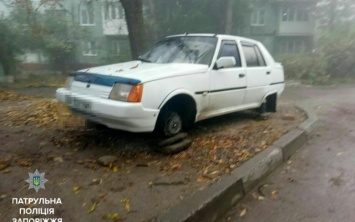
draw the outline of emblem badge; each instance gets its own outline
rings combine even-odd
[[[44,182],[45,184],[48,180],[44,178],[45,173],[39,173],[37,169],[36,170],[34,173],[29,173],[29,177],[26,181],[28,184],[29,182],[29,189],[33,188],[37,193],[39,189],[45,189]]]

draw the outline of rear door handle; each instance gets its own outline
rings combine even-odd
[[[245,77],[245,74],[239,74],[240,79],[241,78]]]
[[[269,71],[266,72],[267,76],[268,75],[272,73]]]

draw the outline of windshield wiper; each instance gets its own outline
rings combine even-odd
[[[138,57],[138,61],[139,60],[143,62],[151,63],[153,62],[149,60],[141,57]]]

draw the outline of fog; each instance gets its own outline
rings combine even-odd
[[[0,0],[0,76],[19,75],[23,73],[64,73],[75,69],[132,60],[142,54],[160,39],[168,35],[184,33],[207,33],[236,35],[256,39],[263,43],[276,59],[285,64],[287,78],[309,78],[308,73],[317,73],[312,75],[328,78],[335,70],[342,75],[352,75],[354,71],[354,27],[355,2],[348,0],[291,0],[287,1],[279,0],[260,1],[240,0],[196,0],[192,1],[184,0],[121,0],[84,1],[80,0]],[[290,63],[305,64],[304,58],[313,59],[315,54],[322,56],[321,61],[314,61],[315,65],[306,68],[303,74],[293,73],[298,67],[291,67]],[[347,51],[347,57],[343,58],[336,50]],[[335,56],[323,55],[332,52]],[[332,64],[325,67],[320,63]],[[340,68],[338,62],[342,63]]]

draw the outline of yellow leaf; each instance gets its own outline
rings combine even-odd
[[[201,182],[205,182],[208,180],[204,177],[198,177],[196,180],[196,182],[203,183]]]
[[[271,196],[273,199],[277,199],[278,197],[278,191],[273,191],[271,192]]]
[[[73,191],[77,194],[79,192],[80,186],[74,186],[73,189]]]
[[[2,172],[5,174],[10,173],[12,171],[8,168],[4,169]]]
[[[217,170],[215,171],[214,171],[210,174],[213,175],[218,174],[220,172]]]
[[[116,173],[118,172],[118,167],[116,166],[113,167],[113,172]]]
[[[94,203],[89,207],[88,212],[89,213],[90,213],[94,211],[97,205],[98,204]]]
[[[109,220],[119,220],[119,213],[115,213],[113,214],[109,214],[102,216],[102,219]]]
[[[239,216],[242,217],[246,214],[247,210],[245,207],[241,212]]]
[[[258,196],[258,200],[263,200],[266,199],[262,196]]]
[[[131,210],[130,202],[128,200],[125,204],[125,210],[129,213]]]
[[[63,158],[61,157],[56,157],[55,156],[54,161],[62,163],[63,162]]]

